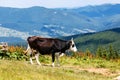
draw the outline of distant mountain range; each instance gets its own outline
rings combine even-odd
[[[47,37],[54,37],[67,36],[86,33],[90,33],[102,31],[107,29],[118,28],[120,27],[120,4],[113,4],[115,5],[109,4],[104,4],[106,5],[93,6],[79,7],[81,8],[66,9],[62,8],[52,9],[40,7],[23,8],[14,8],[4,7],[0,7],[0,37],[7,37],[21,38],[18,40],[24,40],[29,36],[33,35],[37,35]],[[2,41],[2,38],[1,39]]]

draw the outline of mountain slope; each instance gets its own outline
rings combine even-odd
[[[75,34],[76,31],[74,30],[72,29],[77,29],[79,30],[80,28],[82,32],[82,27],[84,27],[84,29],[93,29],[94,31],[93,26],[97,25],[96,24],[92,24],[95,22],[94,20],[90,19],[93,23],[92,23],[88,21],[86,20],[90,18],[80,15],[75,15],[71,13],[57,10],[44,8],[40,7],[32,7],[30,8],[21,9],[11,8],[0,8],[0,22],[2,26],[16,30],[24,32],[28,32],[29,30],[29,33],[35,35],[40,35],[37,33],[33,31],[36,30],[40,32],[45,32],[48,36],[63,36],[62,33],[68,34],[69,36],[69,33],[74,34]],[[57,27],[62,28],[62,32],[60,35],[59,32],[52,31],[52,34],[54,35],[49,35],[50,32],[51,34],[51,29],[53,29],[53,27]],[[44,29],[42,29],[47,27],[45,26],[50,26],[47,31]],[[78,31],[76,32],[80,33],[80,31]],[[83,25],[86,24],[85,26]],[[88,30],[87,32],[89,32]],[[68,29],[70,30],[67,30]]]
[[[120,27],[120,4],[116,4],[114,5],[109,4],[109,5],[92,6],[88,6],[74,9],[51,9],[40,7],[22,8],[14,8],[0,7],[0,22],[1,26],[7,28],[18,31],[23,32],[28,32],[30,36],[31,35],[36,35],[48,37],[52,37],[65,36],[77,34],[83,33],[96,32],[104,30],[113,28]]]
[[[32,36],[27,33],[29,32],[21,32],[16,30],[8,29],[10,28],[5,28],[0,26],[0,37],[15,37],[20,38],[24,40],[26,40],[28,36]]]
[[[85,15],[91,17],[99,17],[110,16],[118,14],[120,14],[120,7],[119,9],[120,5],[120,4],[112,4],[114,5],[108,4],[102,4],[104,5],[92,6],[88,6],[74,9],[71,10],[72,13],[73,11],[77,13]]]
[[[119,47],[120,43],[120,28],[114,28],[116,29],[112,29],[100,32],[94,33],[90,33],[77,35],[66,37],[63,39],[68,39],[69,40],[72,36],[74,38],[77,46],[80,51],[86,51],[86,49],[89,49],[90,51],[95,52],[97,48],[101,46],[104,47],[109,47],[111,45],[116,49],[120,50],[120,45]]]

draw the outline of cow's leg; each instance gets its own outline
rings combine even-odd
[[[28,53],[30,56],[30,63],[33,64],[32,57],[32,50],[29,46],[28,44],[28,47],[26,51],[25,52],[26,55]]]
[[[65,56],[64,55],[64,53],[61,53],[59,57]]]
[[[32,51],[30,51],[30,63],[33,64],[32,57]]]
[[[59,57],[60,53],[58,51],[56,54],[55,52],[56,62],[57,60],[57,65],[60,66],[59,59]]]
[[[52,67],[54,67],[55,55],[55,53],[52,53]]]
[[[41,64],[39,61],[39,54],[38,51],[36,55],[35,53],[35,57],[38,65],[42,65]]]

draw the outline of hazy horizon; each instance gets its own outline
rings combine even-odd
[[[22,0],[18,1],[19,0],[11,0],[13,1],[9,0],[0,0],[0,7],[5,7],[20,8],[27,8],[35,6],[43,7],[48,8],[72,8],[83,7],[91,5],[92,6],[98,5],[109,4],[120,4],[120,0],[112,1],[114,0],[103,0],[105,1],[101,0],[96,0],[98,1],[94,0],[84,0],[86,1],[80,0],[67,0],[63,1],[59,0],[43,0],[45,1],[41,0],[25,0],[27,1]]]

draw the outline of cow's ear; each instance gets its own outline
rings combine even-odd
[[[73,37],[72,36],[71,41],[73,41]]]
[[[74,44],[74,41],[72,37],[71,40],[72,44]]]

